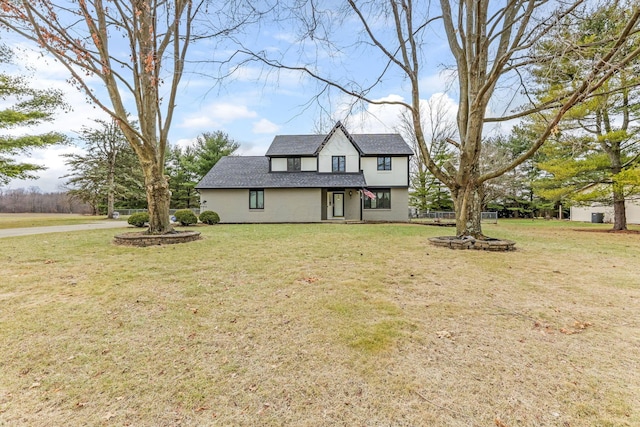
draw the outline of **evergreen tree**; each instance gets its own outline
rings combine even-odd
[[[57,109],[65,106],[60,92],[53,90],[37,90],[30,87],[28,80],[24,77],[16,77],[0,72],[0,101],[14,104],[9,107],[0,110],[0,130],[18,129],[53,120],[54,114]],[[37,179],[35,172],[46,169],[44,166],[26,162],[19,162],[13,157],[20,154],[27,154],[33,149],[59,144],[65,142],[65,137],[61,134],[52,132],[47,134],[14,136],[6,135],[0,135],[0,185],[8,183],[12,179]],[[5,46],[0,46],[0,64],[6,65],[11,61],[12,52]]]
[[[198,176],[195,171],[196,170],[194,149],[191,147],[180,148],[179,146],[172,146],[167,153],[166,170],[169,177],[169,186],[171,193],[171,208],[176,209],[181,209],[199,207],[199,198],[195,188],[198,181]]]
[[[241,145],[228,137],[226,133],[219,131],[214,132],[206,132],[196,138],[194,145],[183,148],[177,146],[171,147],[167,154],[166,169],[169,178],[169,187],[171,191],[171,207],[177,209],[199,207],[199,197],[194,188],[197,184],[222,157],[232,155]]]
[[[222,157],[232,155],[241,145],[232,139],[225,133],[221,131],[214,132],[206,132],[198,137],[194,146],[194,171],[198,180],[202,179],[209,171]]]
[[[623,230],[627,228],[625,198],[637,192],[640,185],[640,172],[637,168],[640,154],[640,108],[640,62],[636,60],[621,68],[586,101],[573,107],[558,125],[555,136],[544,150],[549,160],[538,163],[539,168],[546,172],[546,176],[536,183],[536,194],[558,201],[567,200],[582,203],[599,202],[614,206],[614,230]],[[542,46],[542,51],[551,53],[567,45],[567,40],[574,40],[577,47],[566,52],[554,68],[537,72],[537,78],[543,87],[538,96],[543,100],[552,99],[573,87],[575,81],[584,78],[593,62],[598,60],[615,40],[615,36],[626,23],[631,12],[630,7],[623,2],[615,1],[606,7],[600,8],[578,26],[576,33],[559,33]],[[628,39],[623,46],[623,51],[630,52],[640,47],[640,41],[637,37]]]

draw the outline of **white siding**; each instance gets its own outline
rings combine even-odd
[[[332,156],[345,156],[345,172],[350,172],[355,173],[359,172],[359,153],[357,150],[344,134],[342,131],[338,130],[332,136],[320,152],[318,156],[318,172],[332,172]]]
[[[287,159],[285,158],[271,158],[271,171],[276,172],[287,171]]]
[[[362,157],[361,162],[362,168],[367,185],[380,187],[389,186],[409,186],[408,157],[392,157],[391,171],[377,171],[377,157]]]
[[[301,171],[317,171],[317,161],[315,157],[301,157]],[[278,172],[287,171],[287,158],[271,158],[271,171]]]
[[[257,223],[280,222],[319,222],[321,218],[321,209],[322,201],[320,189],[268,189],[264,190],[264,209],[260,210],[249,209],[249,189],[232,189],[200,190],[201,202],[204,202],[205,209],[214,211],[218,213],[223,223]]]
[[[604,213],[604,223],[613,223],[613,206],[594,205],[590,206],[575,206],[570,209],[570,221],[587,222],[591,222],[592,213]],[[640,201],[634,200],[627,200],[625,204],[626,208],[626,214],[627,222],[631,224],[640,224]]]
[[[317,171],[317,158],[313,157],[303,157],[301,160],[301,170],[304,171]]]

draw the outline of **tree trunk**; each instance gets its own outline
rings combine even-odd
[[[614,184],[614,189],[613,193],[614,201],[613,205],[614,209],[614,221],[613,230],[627,230],[626,210],[624,193],[615,189],[616,184]]]
[[[115,173],[112,165],[109,165],[109,169],[107,179],[107,218],[112,220],[114,215],[115,193]]]
[[[113,191],[109,191],[107,195],[107,218],[109,219],[113,219],[114,217],[114,200],[115,200]]]
[[[147,205],[149,216],[149,223],[148,234],[166,234],[174,231],[171,225],[169,215],[169,211],[171,196],[169,189],[168,181],[155,165],[143,165],[145,180],[147,200]]]
[[[454,198],[455,211],[456,217],[456,236],[460,238],[469,236],[483,240],[487,238],[482,234],[481,224],[482,204],[482,184],[478,185],[474,183],[469,183],[466,188],[460,188]]]

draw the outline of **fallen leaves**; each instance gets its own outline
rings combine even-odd
[[[592,325],[590,322],[585,322],[575,321],[573,327],[574,328],[562,328],[561,327],[560,332],[567,335],[571,335],[575,334],[580,333]]]
[[[572,327],[562,327],[558,329],[558,333],[559,332],[566,335],[570,335],[577,334],[582,332],[592,325],[592,323],[588,322],[575,321]],[[533,328],[540,331],[542,333],[549,334],[553,334],[556,330],[551,326],[547,324],[543,324],[539,321],[535,321]]]

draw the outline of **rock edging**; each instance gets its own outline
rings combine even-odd
[[[167,244],[172,244],[185,243],[201,239],[201,233],[194,231],[179,231],[179,232],[157,235],[146,234],[143,232],[130,232],[117,235],[114,238],[114,244],[124,246],[130,246],[143,247]]]
[[[452,249],[469,249],[493,251],[511,251],[515,250],[515,242],[510,240],[492,239],[482,240],[476,239],[470,236],[459,238],[455,236],[443,236],[441,237],[437,237],[429,238],[430,243],[436,246],[445,247]]]

